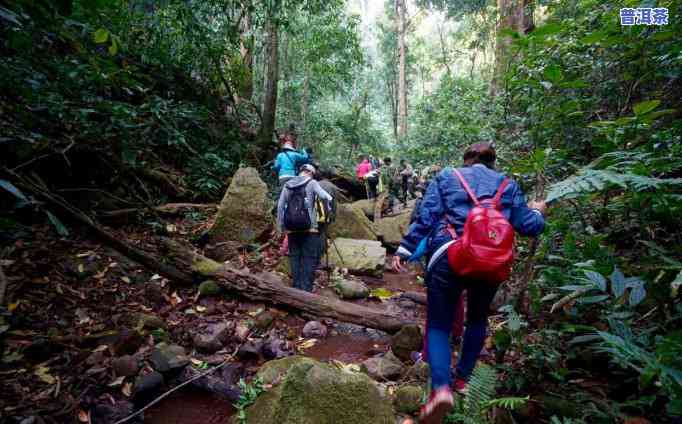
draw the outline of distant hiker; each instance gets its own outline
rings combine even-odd
[[[408,193],[410,193],[414,199],[415,196],[412,182],[414,171],[412,167],[406,160],[402,159],[400,162],[401,167],[400,172],[401,177],[402,181],[402,200],[404,205],[406,206]]]
[[[315,205],[318,198],[322,201],[326,210],[330,209],[329,205],[332,200],[331,196],[321,188],[320,184],[312,178],[315,173],[315,168],[310,164],[306,164],[301,167],[300,175],[290,180],[286,183],[278,201],[277,212],[277,221],[278,229],[288,234],[288,249],[291,273],[294,288],[312,292],[315,273],[314,272],[317,265],[319,245],[318,222],[318,213]]]
[[[291,132],[286,132],[280,137],[281,147],[281,151],[276,157],[275,162],[272,168],[278,177],[280,187],[284,186],[286,182],[297,176],[301,166],[309,162],[311,157],[306,150],[296,151],[296,143],[297,137],[295,133]]]
[[[332,199],[327,210],[319,198],[316,204],[318,215],[318,222],[319,242],[317,268],[321,265],[321,260],[324,256],[327,245],[327,234],[328,226],[335,221],[337,206],[338,187],[331,182],[332,172],[327,169],[323,169],[315,173],[315,177],[322,189],[330,195]]]
[[[402,259],[415,259],[424,253],[428,259],[425,280],[427,291],[426,359],[430,366],[432,383],[432,394],[420,413],[420,422],[440,423],[453,404],[450,373],[451,353],[448,340],[453,324],[453,318],[462,290],[467,289],[467,324],[456,370],[454,390],[465,394],[468,380],[474,368],[485,339],[489,308],[499,285],[509,274],[513,257],[513,231],[532,236],[538,235],[544,230],[546,202],[527,202],[518,184],[494,170],[496,155],[493,145],[478,142],[464,152],[464,168],[456,169],[448,168],[439,173],[430,185],[416,220],[410,227],[393,260],[393,269],[403,273]]]
[[[356,168],[356,174],[357,178],[365,184],[368,199],[376,198],[376,187],[378,183],[378,175],[376,172],[372,172],[373,170],[372,165],[367,156],[363,155],[359,157],[360,162]]]
[[[401,196],[401,178],[399,170],[390,157],[384,158],[384,165],[381,174],[384,186],[388,189],[388,207],[392,212],[396,202]]]

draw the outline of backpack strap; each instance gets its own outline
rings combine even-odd
[[[499,209],[500,205],[500,201],[503,194],[503,193],[509,184],[509,178],[505,178],[499,187],[494,198],[493,197],[492,205],[495,209]]]
[[[457,177],[461,184],[464,189],[473,202],[475,206],[480,206],[480,203],[478,199],[472,190],[463,176],[458,169],[454,169],[454,173],[456,177]]]

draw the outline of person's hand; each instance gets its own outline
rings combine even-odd
[[[528,203],[528,207],[532,209],[535,209],[539,211],[544,215],[546,214],[547,206],[547,205],[545,201],[531,201]]]
[[[392,268],[395,272],[399,273],[403,273],[407,272],[407,270],[402,264],[400,256],[395,255],[392,260]]]

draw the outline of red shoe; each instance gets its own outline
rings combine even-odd
[[[419,422],[425,424],[442,424],[444,418],[454,405],[454,401],[450,387],[444,386],[433,391],[427,403],[421,408],[419,416]]]
[[[467,395],[468,393],[467,381],[459,378],[456,378],[453,387],[454,385],[454,391],[459,394],[463,395]]]

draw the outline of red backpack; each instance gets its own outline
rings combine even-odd
[[[505,178],[494,197],[489,203],[489,207],[484,206],[477,198],[460,172],[455,169],[454,173],[475,205],[468,214],[463,230],[463,234],[459,241],[453,227],[448,228],[456,242],[451,244],[448,249],[448,263],[455,274],[468,279],[490,283],[499,284],[508,279],[514,259],[514,253],[513,249],[515,232],[512,226],[500,210],[500,202],[503,192],[509,183],[509,179]]]

